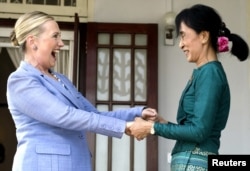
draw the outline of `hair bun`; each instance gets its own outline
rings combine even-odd
[[[20,46],[16,37],[16,34],[14,30],[13,30],[10,35],[10,39],[11,41],[14,46]]]
[[[230,39],[228,40],[231,40],[231,33],[229,29],[227,28],[225,23],[223,22],[222,21],[221,26],[219,30],[219,36],[224,36]]]

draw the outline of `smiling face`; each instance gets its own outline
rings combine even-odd
[[[182,49],[185,54],[187,58],[187,61],[190,62],[196,63],[197,66],[199,66],[205,62],[206,62],[209,60],[210,52],[211,49],[209,43],[209,33],[205,31],[203,31],[200,33],[196,33],[192,28],[188,27],[185,23],[181,22],[180,27],[180,34],[179,32],[180,38],[179,47]]]
[[[29,62],[34,66],[44,73],[48,72],[49,69],[55,66],[56,62],[56,54],[59,52],[60,48],[64,46],[64,45],[61,39],[61,35],[59,27],[55,20],[50,20],[46,22],[41,26],[41,33],[37,36],[31,36],[30,39],[31,40],[30,47],[30,52],[32,52],[28,55],[28,62]]]

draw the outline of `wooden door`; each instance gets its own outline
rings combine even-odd
[[[86,67],[86,78],[79,77],[80,81],[86,79],[85,92],[87,99],[100,110],[114,110],[118,108],[127,108],[135,106],[149,106],[157,109],[157,95],[158,83],[157,76],[158,40],[158,28],[157,24],[132,24],[110,23],[87,23],[86,61],[82,62],[85,66],[80,64],[79,68]],[[131,137],[125,135],[120,139],[90,133],[88,136],[93,158],[94,171],[158,171],[158,139],[154,136],[150,136],[142,141],[138,141]]]

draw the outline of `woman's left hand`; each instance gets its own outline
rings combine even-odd
[[[145,108],[142,112],[142,118],[146,120],[154,121],[157,120],[157,111],[155,109],[151,108]]]

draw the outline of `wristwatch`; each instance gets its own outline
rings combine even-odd
[[[154,123],[153,122],[150,132],[150,134],[154,135],[155,133],[154,127]]]

